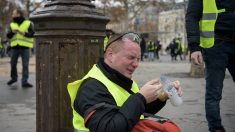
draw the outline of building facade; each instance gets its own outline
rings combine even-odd
[[[182,40],[182,45],[184,46],[186,45],[185,30],[185,13],[184,9],[173,9],[175,10],[164,11],[160,13],[159,14],[159,25],[158,38],[163,46],[163,48],[165,48],[171,43],[174,38],[181,38]]]
[[[121,22],[113,23],[112,22],[108,23],[107,28],[119,33],[121,32],[134,31],[141,34],[147,34],[147,36],[146,40],[154,40],[152,41],[160,40],[162,47],[163,50],[167,47],[174,38],[181,38],[183,47],[187,48],[186,36],[185,27],[185,13],[187,2],[180,2],[182,3],[166,4],[165,8],[159,9],[159,6],[154,5],[150,4],[134,19],[131,21],[124,19]]]

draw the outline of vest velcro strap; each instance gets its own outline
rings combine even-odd
[[[201,37],[209,38],[213,38],[214,36],[214,31],[204,31],[200,32],[200,34]]]
[[[216,13],[203,13],[202,20],[215,20],[216,18]]]
[[[218,10],[218,13],[221,13],[226,12],[226,9],[222,9]]]

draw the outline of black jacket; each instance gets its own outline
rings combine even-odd
[[[188,7],[186,15],[186,25],[187,37],[190,50],[192,52],[201,50],[199,46],[200,41],[199,22],[202,16],[203,2],[203,0],[189,0]],[[231,37],[235,35],[235,1],[233,0],[216,0],[216,4],[219,10],[220,9],[224,9],[227,11],[223,13],[219,13],[218,16],[215,27],[215,32],[216,36],[222,36]]]
[[[155,114],[164,106],[166,102],[162,102],[159,100],[157,100],[147,105],[146,106],[146,101],[144,97],[139,93],[134,94],[130,89],[132,85],[132,81],[121,74],[104,63],[103,58],[98,62],[98,66],[105,75],[112,81],[122,87],[130,93],[132,94],[126,101],[120,109],[117,109],[108,107],[100,108],[94,113],[86,124],[86,128],[87,126],[91,132],[126,132],[131,131],[132,127],[138,122],[141,114],[145,112],[151,113]],[[85,112],[91,107],[96,104],[104,102],[108,104],[117,106],[115,101],[111,94],[105,86],[105,85],[95,79],[90,78],[83,83],[79,90],[76,98],[74,104],[75,109],[80,115],[84,117]]]

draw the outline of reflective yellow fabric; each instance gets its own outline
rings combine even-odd
[[[200,26],[200,46],[204,48],[209,48],[213,46],[214,44],[214,38],[215,32],[214,34],[215,24],[217,19],[218,13],[226,11],[224,9],[220,10],[217,9],[216,2],[215,0],[203,0],[203,11],[202,18],[199,24]]]
[[[106,36],[104,39],[104,50],[105,50],[108,43],[109,38]]]
[[[20,34],[21,33],[16,33],[11,39],[11,47],[13,47],[17,45],[18,45],[31,48],[33,47],[33,38],[30,38]],[[18,23],[13,22],[10,24],[11,30],[17,30],[21,32],[28,32],[28,29],[30,25],[30,21],[28,20],[24,20],[24,22],[20,25],[16,24]]]
[[[148,49],[149,51],[153,51],[157,48],[154,43],[155,42],[149,41],[148,44]],[[151,46],[150,47],[150,45],[151,45]]]
[[[1,36],[0,38],[0,49],[4,48],[3,47],[1,39]]]

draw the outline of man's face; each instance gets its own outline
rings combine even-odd
[[[138,67],[140,58],[140,49],[139,45],[134,42],[133,42],[129,40],[125,40],[123,45],[122,46],[121,50],[116,52],[110,51],[112,52],[109,56],[109,57],[111,64],[110,63],[111,68],[115,69],[116,70],[128,78],[132,79],[132,75],[136,68]]]
[[[18,10],[14,10],[12,14],[12,18],[19,17],[20,17],[20,14],[16,11]]]

